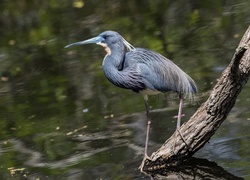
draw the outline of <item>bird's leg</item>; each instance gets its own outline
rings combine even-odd
[[[147,95],[143,95],[144,97],[146,109],[147,121],[146,139],[145,142],[144,157],[144,158],[140,166],[139,167],[140,171],[143,172],[143,168],[144,166],[145,160],[149,158],[148,153],[148,146],[149,136],[151,121],[149,110],[148,102],[148,98]]]
[[[146,136],[145,147],[144,154],[144,158],[147,158],[148,157],[148,153],[146,152],[148,152],[148,148],[149,134],[151,122],[150,115],[149,111],[148,100],[145,100],[146,111],[147,119],[147,125]]]
[[[177,125],[176,130],[179,130],[180,127],[182,114],[183,100],[182,96],[180,96],[180,100],[178,114],[177,121]]]
[[[180,100],[178,113],[177,118],[177,123],[175,135],[174,144],[173,151],[175,151],[176,141],[177,137],[177,133],[179,133],[181,135],[179,131],[180,126],[181,122],[182,112],[183,100],[182,96],[180,96]]]
[[[175,136],[174,145],[174,150],[175,150],[177,134],[178,132],[179,134],[186,145],[188,144],[186,142],[179,130],[180,129],[181,121],[181,117],[183,116],[182,113],[183,102],[183,98],[180,94],[180,100],[178,114],[177,119],[177,123]]]

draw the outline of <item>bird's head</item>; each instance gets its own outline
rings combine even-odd
[[[126,48],[130,51],[134,49],[135,49],[132,45],[127,42],[120,34],[114,31],[107,31],[103,32],[96,37],[94,37],[90,39],[78,42],[71,44],[70,44],[64,47],[66,48],[74,46],[82,45],[87,44],[96,44],[100,45],[104,47],[107,53],[107,54],[111,54],[111,52],[110,48],[114,45],[119,43],[119,42],[123,43]]]

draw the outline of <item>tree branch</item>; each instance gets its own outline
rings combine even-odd
[[[250,73],[250,26],[249,26],[242,39],[228,67],[223,72],[220,78],[211,93],[207,101],[201,105],[188,122],[182,125],[179,131],[180,133],[176,132],[162,146],[162,147],[152,154],[150,158],[144,160],[142,171],[148,174],[154,174],[168,167],[175,166],[184,160],[188,159],[196,152],[204,146],[226,118],[228,114],[234,105],[237,97],[248,80]]]
[[[181,164],[180,166],[172,168],[171,167],[167,169],[162,170],[161,173],[154,175],[154,179],[201,179],[218,180],[243,180],[243,178],[239,177],[236,176],[224,170],[224,169],[214,162],[209,161],[205,159],[198,158],[192,157],[186,161]]]

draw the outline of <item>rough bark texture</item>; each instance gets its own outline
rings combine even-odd
[[[211,93],[207,101],[201,105],[199,109],[195,113],[188,122],[182,125],[178,133],[173,134],[162,146],[162,147],[152,154],[150,158],[144,160],[142,171],[152,175],[168,167],[175,166],[183,160],[187,159],[204,146],[226,118],[228,114],[234,105],[237,97],[248,80],[250,73],[250,26],[249,26],[238,47],[228,67],[223,72],[220,78]]]
[[[191,158],[189,160],[182,163],[181,166],[176,167],[172,168],[171,167],[167,169],[161,171],[161,173],[154,176],[154,179],[163,180],[167,180],[165,179],[172,180],[205,180],[203,179],[210,180],[244,180],[243,178],[235,176],[229,173],[219,166],[214,162],[209,161],[205,159]]]

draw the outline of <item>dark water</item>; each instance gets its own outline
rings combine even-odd
[[[0,179],[148,179],[148,177],[140,173],[138,169],[143,156],[146,122],[143,98],[138,94],[115,87],[104,77],[101,66],[105,53],[102,48],[95,45],[65,49],[66,44],[96,36],[101,32],[109,29],[116,30],[133,45],[153,49],[171,59],[194,79],[199,87],[198,99],[194,104],[186,103],[184,109],[186,115],[184,121],[205,101],[224,68],[228,65],[236,47],[250,22],[249,10],[250,4],[249,0],[225,1],[197,1],[189,2],[182,0],[175,1],[161,0],[156,1],[144,0],[130,1],[95,0],[83,1],[79,0],[71,1],[62,0],[42,1],[14,1],[2,0],[0,4],[0,125]],[[250,113],[249,109],[250,101],[249,91],[250,86],[246,85],[238,98],[235,106],[225,121],[207,145],[197,153],[196,157],[205,158],[210,161],[215,161],[219,166],[232,175],[250,179]],[[178,98],[174,95],[150,97],[150,104],[152,111],[152,130],[150,136],[150,152],[157,150],[161,145],[175,130],[176,121],[173,117],[177,114]]]

